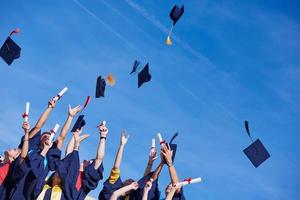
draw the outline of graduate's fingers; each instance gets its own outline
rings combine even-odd
[[[86,139],[90,136],[89,134],[86,134],[82,135],[79,137],[80,141],[81,142]]]
[[[169,143],[167,143],[167,147],[169,151],[171,149]]]

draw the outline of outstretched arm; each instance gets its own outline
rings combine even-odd
[[[169,145],[169,144],[163,146],[161,152],[163,155],[167,163],[168,167],[168,169],[172,184],[173,185],[179,182],[179,179],[175,168],[173,164],[172,159],[173,149],[172,151]],[[179,189],[175,192],[180,192],[180,189]]]
[[[50,101],[49,99],[48,105],[46,109],[42,114],[38,120],[34,128],[30,131],[29,136],[29,138],[33,138],[42,128],[46,122],[49,116],[49,115],[55,106],[56,104],[56,102],[51,99]]]
[[[60,151],[62,149],[63,143],[66,137],[67,133],[69,129],[73,119],[76,114],[81,110],[81,106],[80,105],[73,108],[72,109],[70,105],[69,104],[68,117],[64,125],[58,138],[57,139],[57,147]]]
[[[157,180],[164,165],[164,160],[163,155],[164,154],[160,153],[161,160],[160,163],[154,172],[151,178],[153,179],[153,181]],[[161,151],[164,145],[165,144],[163,144],[161,148]]]
[[[149,153],[149,157],[146,169],[145,168],[144,176],[148,175],[151,171],[153,163],[157,158],[157,152],[155,148],[151,148]]]
[[[20,163],[18,164],[21,164],[25,159],[27,155],[29,147],[29,136],[30,124],[28,122],[24,122],[22,126],[23,129],[25,134],[24,136],[23,143],[20,156],[21,160],[20,158]]]
[[[127,192],[131,190],[137,190],[139,186],[137,182],[132,182],[131,184],[123,187],[119,189],[114,192],[113,193],[110,199],[111,200],[117,200],[121,195],[126,193]]]
[[[99,128],[100,136],[100,140],[98,146],[95,162],[94,168],[97,170],[100,166],[103,161],[105,152],[105,144],[108,131],[108,130],[105,125],[105,124],[102,123],[100,127]]]
[[[74,149],[75,144],[74,135],[69,142],[66,148],[65,155],[66,156],[71,153]],[[82,134],[84,135],[80,135],[79,138],[80,142],[84,140],[90,136],[87,134]]]
[[[126,135],[124,131],[123,131],[121,135],[121,139],[120,144],[115,160],[114,164],[113,169],[115,169],[115,170],[120,168],[120,166],[122,158],[124,148],[126,143],[127,143],[129,136],[126,137]]]

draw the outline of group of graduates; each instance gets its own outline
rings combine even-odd
[[[22,128],[24,132],[18,148],[6,150],[0,164],[0,200],[31,200],[35,199],[40,200],[82,200],[86,198],[90,191],[96,189],[99,183],[103,178],[103,162],[105,151],[106,140],[109,131],[104,121],[99,126],[99,142],[95,158],[80,163],[79,152],[79,147],[82,141],[89,137],[85,134],[81,134],[83,128],[78,128],[72,132],[72,137],[67,146],[64,158],[62,155],[62,148],[73,119],[82,110],[81,106],[77,106],[73,108],[69,106],[67,118],[60,132],[55,141],[51,137],[51,132],[40,132],[45,124],[49,115],[56,106],[57,101],[50,99],[47,107],[38,120],[34,127],[31,129],[29,121],[23,121]],[[151,170],[154,162],[158,157],[158,153],[155,148],[150,148],[149,159],[144,174],[140,180],[136,181],[129,179],[122,181],[120,173],[120,167],[124,148],[128,140],[127,134],[123,131],[120,137],[120,142],[113,166],[109,176],[103,184],[103,187],[98,197],[99,200],[159,200],[161,195],[158,186],[158,179],[163,167],[167,166],[170,177],[170,184],[165,188],[165,200],[181,200],[185,199],[182,187],[179,182],[175,167],[172,160],[173,151],[167,143],[160,144],[160,162],[154,171]]]

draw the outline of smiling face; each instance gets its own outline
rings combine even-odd
[[[51,134],[49,133],[51,132],[44,132],[41,137],[40,142],[40,148],[43,149],[45,145],[49,145],[49,139]]]

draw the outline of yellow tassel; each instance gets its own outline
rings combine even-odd
[[[172,45],[172,42],[169,36],[168,35],[166,42],[167,45]]]
[[[106,79],[107,83],[111,86],[114,86],[116,82],[116,81],[112,75],[113,74],[109,74]]]

